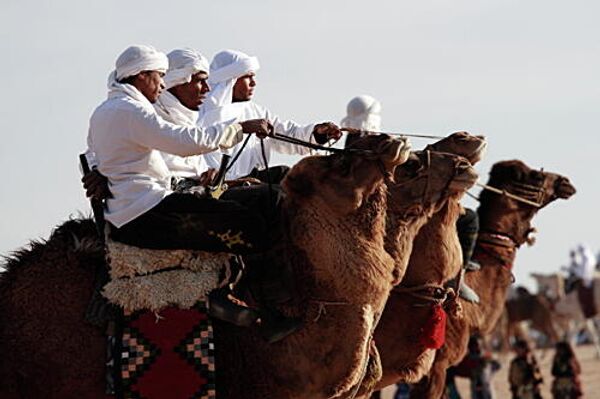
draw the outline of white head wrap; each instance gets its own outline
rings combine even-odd
[[[341,124],[342,127],[346,127],[372,131],[379,131],[381,128],[381,118],[380,114],[381,110],[381,105],[379,101],[372,97],[367,95],[362,95],[354,98],[347,104],[347,115],[342,119]]]
[[[575,253],[575,257],[572,261],[570,268],[572,273],[573,273],[580,278],[583,279],[585,285],[589,285],[593,279],[596,265],[596,260],[593,253],[586,244],[579,244],[573,252]]]
[[[228,105],[232,103],[233,87],[237,79],[251,72],[255,72],[259,70],[260,66],[257,58],[235,50],[225,50],[216,54],[213,59],[210,66],[210,75],[208,81],[211,87],[211,89],[205,102],[202,107],[203,111],[207,111]]]
[[[168,68],[168,60],[165,54],[156,50],[154,47],[145,45],[134,45],[127,48],[117,59],[116,64],[116,68],[110,75],[114,75],[114,79],[118,81],[137,74],[143,71],[157,71],[165,73]]]
[[[172,51],[167,55],[169,64],[169,68],[164,78],[166,89],[169,89],[180,84],[189,83],[193,74],[200,72],[209,72],[209,64],[206,57],[192,49],[185,48],[183,49],[177,49]]]
[[[168,60],[165,54],[156,50],[153,47],[144,45],[134,45],[129,47],[117,58],[116,67],[109,75],[107,83],[110,97],[124,93],[142,102],[151,107],[151,105],[141,92],[131,85],[120,83],[122,79],[135,75],[143,71],[153,71],[166,72],[168,65]]]

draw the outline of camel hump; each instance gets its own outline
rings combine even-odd
[[[168,306],[177,306],[184,309],[191,308],[197,301],[205,301],[208,293],[221,285],[221,275],[228,281],[231,276],[232,255],[225,253],[213,253],[194,250],[162,250],[141,248],[124,244],[107,238],[106,245],[110,280],[104,287],[102,293],[110,302],[129,312],[140,310],[157,311]]]

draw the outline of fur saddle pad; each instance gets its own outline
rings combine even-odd
[[[139,311],[125,315],[117,324],[116,343],[114,355],[115,367],[116,397],[121,398],[154,399],[162,398],[177,399],[216,399],[215,377],[214,346],[213,331],[205,303],[199,301],[195,306],[187,310],[171,307],[161,310],[159,314],[149,311]]]
[[[176,306],[187,310],[199,301],[205,301],[208,293],[219,286],[222,274],[228,282],[230,275],[230,260],[232,255],[224,253],[213,253],[191,250],[159,250],[140,248],[123,244],[112,240],[107,240],[107,262],[109,266],[110,281],[104,286],[102,294],[110,302],[122,308],[127,312],[142,310],[158,311],[168,306]]]

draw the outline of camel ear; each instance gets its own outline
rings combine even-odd
[[[297,196],[305,198],[309,197],[314,194],[315,190],[314,186],[308,175],[304,174],[294,174],[288,173],[282,183],[284,190]]]

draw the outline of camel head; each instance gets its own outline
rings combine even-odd
[[[328,156],[316,156],[304,158],[290,170],[282,184],[287,196],[299,200],[305,204],[311,201],[319,201],[329,208],[329,212],[344,215],[358,210],[377,188],[383,185],[385,179],[393,176],[395,168],[408,159],[410,152],[410,142],[406,139],[395,139],[385,135],[364,137],[356,142],[351,149]]]
[[[282,207],[291,244],[288,248],[301,248],[302,256],[293,257],[295,273],[301,281],[315,281],[316,290],[326,290],[318,296],[353,301],[372,301],[377,309],[381,309],[390,289],[388,276],[393,268],[393,260],[384,249],[385,228],[387,213],[387,195],[386,182],[393,174],[396,167],[406,161],[410,153],[409,143],[405,139],[399,140],[380,135],[361,138],[351,150],[344,150],[328,156],[314,156],[304,158],[289,171],[282,183],[285,195]],[[309,287],[304,292],[314,289]]]
[[[449,153],[465,157],[473,166],[482,159],[485,154],[487,146],[487,142],[484,136],[473,136],[466,132],[456,132],[435,143],[429,145],[424,149],[426,150]]]
[[[449,197],[462,194],[477,181],[478,176],[474,169],[467,159],[454,154],[425,151],[419,151],[412,154],[406,163],[397,168],[394,177],[395,183],[388,187],[390,200],[388,205],[393,214],[408,216],[434,212],[440,208]]]
[[[567,199],[576,193],[576,189],[570,182],[568,178],[557,174],[531,168],[519,160],[497,162],[491,169],[488,185],[516,196],[531,203],[527,203],[489,190],[482,191],[480,198],[481,204],[479,213],[482,229],[509,233],[514,242],[518,245],[525,243],[532,244],[535,240],[529,236],[536,230],[530,227],[530,221],[539,209],[543,208],[557,199]]]
[[[490,173],[489,185],[500,189],[504,189],[511,193],[532,201],[538,203],[540,209],[557,199],[567,199],[576,193],[576,189],[570,182],[568,178],[557,174],[539,170],[532,169],[522,162],[517,160],[499,162],[494,165]],[[522,208],[532,208],[532,206],[519,201],[518,206]],[[483,194],[492,194],[486,190]]]

